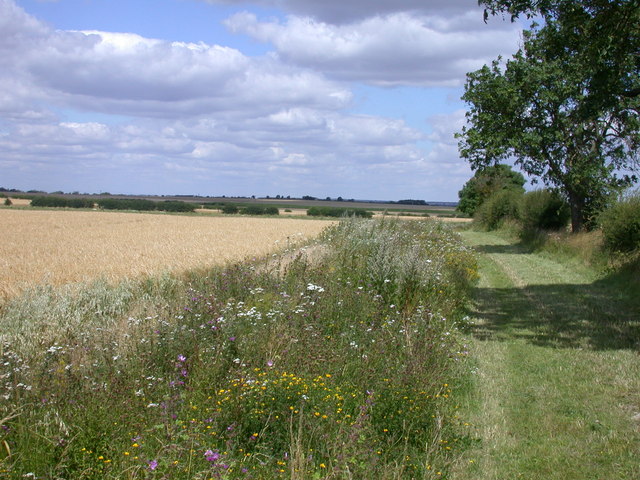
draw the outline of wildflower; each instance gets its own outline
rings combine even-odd
[[[325,291],[323,287],[309,283],[307,287],[307,290],[310,291],[316,291],[320,293],[324,292]]]
[[[150,460],[152,461],[147,461],[149,470],[153,470],[152,471],[156,469],[158,465],[158,462],[155,460]]]
[[[181,361],[181,363],[186,361],[186,357],[184,355],[180,354],[179,354],[177,358],[180,363]]]
[[[207,450],[204,454],[205,455],[205,459],[210,462],[214,462],[217,461],[220,457],[220,455],[218,451]]]

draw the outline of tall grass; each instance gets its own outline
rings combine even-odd
[[[456,392],[464,387],[466,347],[458,334],[462,303],[476,274],[474,256],[447,227],[435,222],[397,222],[352,219],[328,230],[315,246],[299,252],[197,273],[182,281],[172,277],[124,283],[114,288],[102,283],[73,291],[45,289],[7,303],[0,315],[0,475],[10,478],[143,479],[268,478],[442,478],[465,433],[456,411]]]

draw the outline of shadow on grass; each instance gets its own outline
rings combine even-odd
[[[521,288],[475,288],[475,303],[469,314],[474,317],[483,319],[483,323],[472,328],[472,333],[476,338],[483,339],[505,340],[519,338],[536,345],[560,348],[587,348],[599,350],[627,349],[640,350],[640,288],[633,278],[617,272],[590,284],[568,284],[534,285]],[[480,253],[525,253],[525,249],[516,245],[492,246],[492,245],[476,247]]]

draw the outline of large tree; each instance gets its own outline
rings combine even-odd
[[[544,24],[525,31],[523,47],[508,61],[497,60],[477,71],[468,74],[464,98],[471,105],[467,115],[467,125],[459,135],[461,155],[469,160],[473,168],[480,168],[510,157],[528,174],[561,191],[570,203],[572,214],[572,229],[578,232],[611,191],[636,180],[631,171],[636,168],[640,143],[639,101],[636,90],[640,84],[638,76],[638,51],[611,44],[603,54],[608,60],[602,62],[594,57],[598,47],[625,40],[615,37],[593,40],[588,35],[599,33],[613,35],[613,31],[603,19],[596,21],[606,11],[634,22],[619,30],[627,33],[629,44],[637,43],[639,13],[638,2],[594,0],[581,2],[528,1],[510,2],[497,0],[484,2],[492,12],[512,3],[511,13],[533,12],[523,5],[535,3],[544,17]]]

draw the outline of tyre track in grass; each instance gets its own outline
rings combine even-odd
[[[640,305],[633,296],[612,289],[606,278],[598,278],[593,271],[540,255],[528,253],[493,233],[467,231],[463,233],[464,240],[479,251],[480,278],[471,315],[474,319],[472,353],[477,363],[476,388],[463,412],[472,424],[472,445],[452,470],[451,479],[640,479],[640,325]]]

